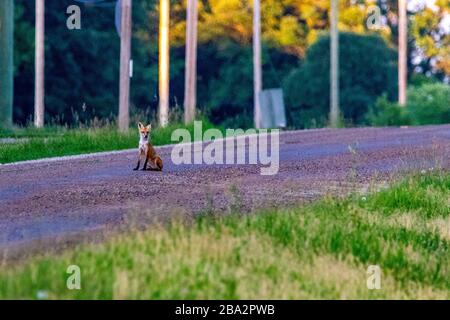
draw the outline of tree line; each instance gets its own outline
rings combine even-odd
[[[114,6],[81,6],[81,30],[69,30],[66,26],[66,8],[76,2],[69,0],[46,2],[45,84],[46,88],[45,102],[47,122],[70,125],[96,118],[113,120],[117,116],[120,43],[114,25]],[[284,87],[290,125],[296,127],[323,126],[328,93],[327,46],[323,39],[328,37],[330,0],[265,0],[261,2],[263,48],[263,88]],[[252,68],[252,12],[251,1],[229,0],[199,0],[197,95],[197,108],[215,123],[230,127],[248,127],[252,125],[253,109]],[[358,124],[364,122],[364,115],[379,96],[385,94],[391,101],[396,99],[396,64],[397,18],[396,1],[346,1],[340,1],[339,29],[343,32],[340,39],[346,44],[341,46],[341,104],[344,109],[344,117],[351,123]],[[132,52],[134,72],[131,82],[131,100],[132,112],[141,114],[150,119],[155,118],[158,104],[158,42],[159,2],[155,0],[134,1]],[[440,30],[440,23],[449,9],[447,2],[437,0],[435,9],[424,7],[409,13],[409,40],[408,67],[410,75],[421,74],[442,81],[450,76],[450,68],[448,64],[449,36]],[[32,119],[34,102],[34,1],[15,0],[14,27],[14,122],[24,124]],[[170,104],[173,113],[182,106],[184,91],[184,78],[186,1],[171,1]],[[377,6],[382,23],[374,30],[368,28],[367,19],[372,18],[370,6]],[[422,59],[414,59],[419,52]]]

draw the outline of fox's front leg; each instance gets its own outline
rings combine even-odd
[[[141,153],[139,153],[138,158],[137,166],[132,170],[136,171],[139,170],[141,158]]]
[[[146,171],[147,170],[148,158],[146,155],[144,165],[142,169],[142,171]]]

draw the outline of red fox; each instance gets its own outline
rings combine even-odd
[[[162,171],[163,167],[163,163],[161,159],[157,154],[151,143],[149,141],[149,134],[151,130],[151,124],[145,126],[139,121],[138,126],[140,135],[139,148],[139,152],[137,166],[132,170],[139,170],[141,159],[145,157],[144,165],[142,169],[143,171],[147,170],[147,164],[149,163],[150,167],[148,170]]]

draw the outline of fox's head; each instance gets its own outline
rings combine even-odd
[[[138,124],[138,127],[140,135],[141,140],[145,140],[144,141],[148,140],[151,129],[151,124],[144,126],[140,121]]]

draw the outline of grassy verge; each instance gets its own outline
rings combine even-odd
[[[14,143],[0,143],[0,163],[9,163],[18,161],[29,160],[51,157],[92,153],[97,152],[130,149],[137,147],[138,141],[138,136],[137,129],[124,133],[118,132],[116,128],[112,126],[105,127],[78,129],[70,129],[59,127],[50,127],[41,129],[29,128],[24,128],[13,131],[12,133],[4,134],[2,138],[14,138],[21,139]],[[180,128],[187,128],[192,134],[194,129],[192,124],[188,126],[173,124],[164,128],[155,128],[152,132],[152,144],[157,145],[172,144],[171,135],[174,130]],[[203,120],[203,126],[204,130],[213,127],[209,122]]]
[[[346,199],[325,199],[310,205],[283,209],[272,209],[250,215],[232,214],[226,216],[202,215],[193,223],[174,222],[167,226],[155,226],[149,230],[118,236],[104,244],[84,245],[63,255],[40,258],[12,268],[4,266],[0,268],[0,298],[36,298],[39,292],[51,299],[101,299],[124,298],[149,299],[228,299],[369,298],[402,298],[450,299],[450,175],[446,173],[413,176],[387,190],[365,196],[352,196]],[[67,267],[74,264],[81,268],[81,290],[69,291],[66,286]],[[367,285],[367,269],[369,265],[378,265],[382,272],[380,290],[368,290]]]

